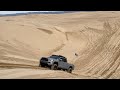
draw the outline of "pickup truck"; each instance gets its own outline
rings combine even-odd
[[[65,72],[65,70],[70,73],[72,73],[72,70],[74,70],[74,65],[72,64],[67,63],[67,58],[63,56],[59,55],[52,55],[49,57],[42,57],[40,60],[39,67],[45,67],[46,66],[51,68],[49,69],[56,70],[64,70]]]

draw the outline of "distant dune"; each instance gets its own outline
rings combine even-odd
[[[112,78],[119,79],[120,77],[120,12],[118,11],[96,11],[94,12],[79,12],[60,14],[32,14],[16,16],[12,16],[0,17],[0,78],[54,78],[64,78],[83,79],[93,79],[91,78],[98,79],[104,78],[107,79]],[[71,63],[75,65],[75,69],[72,74],[62,71],[55,71],[44,68],[38,67],[39,63],[39,59],[43,56],[48,56],[53,54],[58,54],[67,57],[69,63]],[[75,54],[76,52],[78,55],[77,57]]]

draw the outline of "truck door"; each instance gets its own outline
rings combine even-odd
[[[66,69],[67,65],[66,60],[64,58],[60,57],[59,59],[60,63],[59,61],[60,65],[60,68],[65,69]]]
[[[68,67],[68,62],[67,64],[66,60],[63,60],[64,65],[64,69],[67,69]]]
[[[60,57],[59,59],[59,63],[58,67],[60,68],[64,68],[64,63]]]

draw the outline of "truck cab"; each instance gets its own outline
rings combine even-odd
[[[43,57],[40,59],[40,63],[39,66],[44,67],[45,66],[49,67],[53,70],[56,70],[61,69],[65,71],[66,70],[71,73],[72,71],[73,69],[74,71],[74,65],[72,64],[67,63],[67,58],[61,55],[52,55],[49,57]]]

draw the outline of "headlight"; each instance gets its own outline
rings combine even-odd
[[[53,59],[49,60],[52,62],[53,62]]]

